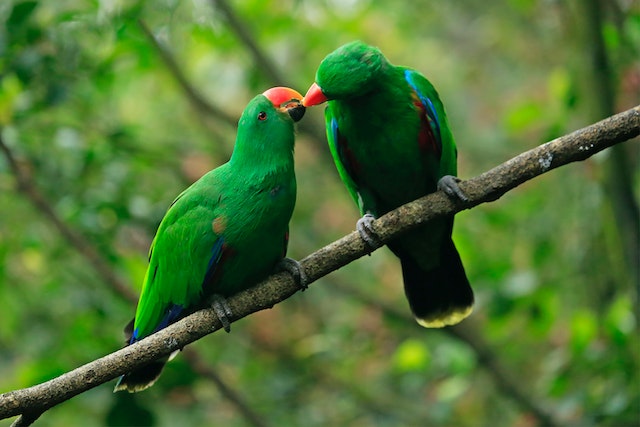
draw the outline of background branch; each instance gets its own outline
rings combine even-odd
[[[629,110],[530,150],[472,179],[461,183],[461,187],[469,197],[470,201],[467,205],[457,205],[440,192],[432,194],[402,206],[374,221],[374,227],[384,243],[434,218],[453,214],[484,202],[495,200],[511,189],[528,180],[568,163],[583,160],[606,148],[634,137],[640,134],[640,105]],[[39,385],[9,392],[0,395],[0,417],[4,418],[21,414],[39,414],[47,409],[114,378],[132,369],[185,346],[221,328],[221,324],[211,309],[206,309],[195,313],[143,340]],[[257,311],[269,308],[288,298],[299,290],[289,275],[280,272],[254,287],[229,298],[228,303],[234,313],[230,320],[235,321]],[[311,282],[370,252],[369,248],[362,242],[356,231],[305,257],[301,262]]]
[[[229,26],[247,48],[253,57],[256,65],[267,78],[276,86],[285,85],[287,81],[277,67],[259,47],[249,29],[238,17],[233,9],[226,0],[212,0],[213,7],[218,9],[224,16]]]
[[[18,191],[24,193],[29,201],[33,204],[69,243],[81,254],[104,279],[105,283],[117,294],[134,303],[137,302],[138,297],[118,276],[104,259],[94,246],[90,245],[80,234],[66,225],[58,216],[52,207],[36,187],[33,183],[33,181],[24,168],[20,166],[13,153],[2,137],[2,130],[0,127],[0,149],[7,161],[10,169],[15,177]]]
[[[633,184],[633,171],[628,154],[623,146],[613,147],[605,163],[603,180],[605,192],[611,206],[619,241],[614,244],[622,246],[622,263],[625,267],[623,275],[632,283],[636,283],[636,290],[640,294],[640,234],[640,210],[634,194]],[[608,2],[601,0],[589,0],[579,3],[586,19],[584,30],[587,34],[584,41],[585,51],[589,56],[590,69],[588,73],[588,86],[593,89],[587,92],[594,111],[592,115],[594,120],[609,116],[615,112],[615,105],[614,74],[604,38],[603,18]],[[616,249],[611,247],[612,252]]]
[[[261,70],[271,85],[278,86],[285,85],[297,79],[288,77],[296,77],[295,75],[291,76],[287,76],[269,56],[256,40],[250,30],[248,25],[246,25],[227,0],[211,0],[212,6],[220,11],[224,16],[230,29],[251,54],[255,67]],[[307,118],[298,125],[298,130],[310,135],[315,143],[324,147],[325,143],[324,127],[324,123],[320,123],[313,118]],[[329,152],[323,149],[319,154],[329,159]],[[297,88],[304,94],[304,89]],[[176,74],[176,78],[180,77]]]
[[[482,332],[473,326],[473,322],[463,322],[454,326],[441,329],[442,332],[460,341],[464,342],[472,348],[480,364],[491,376],[497,387],[502,393],[536,418],[539,425],[550,427],[562,425],[559,421],[555,420],[554,415],[548,411],[523,389],[504,368],[496,354],[482,338]],[[342,283],[331,281],[331,286],[341,292],[356,298],[360,301],[383,312],[387,316],[398,319],[404,322],[412,322],[413,318],[405,311],[400,310],[385,302],[375,298],[355,287]]]
[[[267,427],[268,425],[265,418],[256,413],[252,407],[246,403],[244,398],[235,390],[227,384],[217,372],[209,367],[202,358],[199,353],[192,348],[187,348],[183,350],[183,356],[197,374],[208,379],[214,383],[223,396],[233,403],[238,410],[249,423],[257,427]]]
[[[231,126],[237,127],[237,118],[230,115],[205,99],[193,86],[189,81],[176,60],[168,48],[161,43],[155,36],[144,21],[139,20],[138,23],[142,31],[146,37],[182,90],[186,97],[197,113],[214,117]]]

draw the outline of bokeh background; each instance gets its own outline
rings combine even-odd
[[[436,85],[446,106],[459,149],[459,175],[470,178],[525,150],[637,104],[640,97],[640,10],[634,0],[475,0],[441,1],[299,0],[263,1],[163,0],[159,1],[87,0],[27,1],[5,0],[0,3],[0,263],[0,392],[34,385],[120,348],[123,328],[133,314],[146,266],[146,253],[157,226],[170,202],[183,188],[229,158],[235,138],[235,124],[248,99],[274,85],[285,84],[305,93],[323,56],[354,38],[379,46],[392,62],[418,68]],[[235,323],[231,334],[218,333],[197,342],[171,362],[156,386],[138,395],[112,394],[113,383],[102,385],[46,412],[36,426],[200,425],[251,426],[436,426],[639,425],[638,240],[639,154],[636,140],[526,183],[497,201],[457,215],[454,237],[477,295],[475,313],[457,328],[422,330],[411,318],[403,295],[398,261],[384,248],[328,276],[283,303]],[[300,123],[296,155],[299,196],[291,227],[290,255],[298,259],[353,230],[359,214],[339,180],[324,140],[322,108],[315,108]]]

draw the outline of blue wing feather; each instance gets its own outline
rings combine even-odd
[[[354,182],[356,178],[356,166],[353,161],[349,157],[347,152],[348,148],[346,138],[340,133],[337,120],[333,118],[330,125],[331,127],[332,137],[330,141],[342,164],[345,170]]]
[[[205,275],[203,282],[203,288],[214,281],[215,275],[221,262],[224,246],[224,240],[221,236],[215,241],[211,251],[211,255]]]
[[[155,327],[154,333],[160,330],[166,328],[170,324],[175,322],[180,316],[184,309],[183,305],[175,304],[168,309],[160,322],[156,328]],[[135,335],[135,330],[134,333]]]
[[[442,153],[442,142],[440,126],[440,121],[435,107],[430,98],[422,93],[417,86],[413,79],[415,73],[413,70],[407,69],[404,73],[405,79],[413,90],[424,107],[429,126],[438,148],[438,152]]]
[[[220,264],[224,251],[224,239],[220,236],[214,243],[211,250],[211,255],[202,285],[204,287],[213,282],[216,273]],[[167,307],[162,318],[154,329],[153,333],[165,328],[179,319],[185,310],[184,306],[180,304],[172,304]],[[135,328],[129,342],[131,344],[139,340],[139,328]],[[156,264],[151,281],[152,283],[155,279],[158,267]]]

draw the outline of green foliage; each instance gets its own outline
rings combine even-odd
[[[519,187],[498,201],[457,215],[454,237],[479,300],[474,313],[465,323],[490,351],[490,360],[465,335],[419,328],[408,317],[397,260],[385,249],[347,266],[280,305],[234,324],[232,334],[215,334],[191,346],[267,425],[355,426],[436,425],[535,425],[543,422],[497,378],[491,364],[497,364],[520,389],[560,424],[599,425],[637,425],[640,391],[636,285],[627,270],[607,192],[602,188],[604,153],[593,160],[565,167]],[[192,102],[138,21],[144,21],[201,97],[235,120],[250,98],[273,84],[214,2],[34,1],[0,1],[0,133],[21,167],[58,217],[100,253],[111,269],[137,293],[142,283],[149,244],[167,206],[185,186],[227,159],[236,133],[232,122]],[[584,53],[587,27],[576,1],[553,3],[524,0],[440,2],[290,1],[236,3],[234,12],[291,86],[303,92],[312,83],[318,62],[341,43],[357,39],[379,46],[392,62],[418,68],[435,84],[445,104],[459,149],[460,177],[471,177],[526,149],[594,121],[594,92],[585,80],[591,60]],[[0,392],[34,385],[118,349],[123,343],[122,329],[134,314],[135,305],[114,291],[105,277],[18,188],[8,160],[0,156]],[[212,381],[179,354],[153,388],[137,396],[111,394],[112,383],[93,389],[46,413],[36,425],[252,425]],[[358,215],[330,160],[322,132],[322,109],[313,109],[301,122],[296,153],[299,194],[291,228],[290,255],[299,258],[353,229]],[[603,36],[610,58],[617,106],[621,111],[637,102],[637,67],[640,13],[627,2],[610,1],[603,11]],[[636,197],[640,196],[637,143],[625,143]],[[386,305],[372,304],[359,293]]]

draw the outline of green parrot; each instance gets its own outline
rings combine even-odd
[[[285,257],[288,240],[288,226],[296,201],[296,183],[294,171],[294,122],[301,119],[305,111],[300,102],[302,95],[292,89],[277,86],[250,100],[240,119],[234,151],[228,162],[209,172],[185,190],[174,200],[160,224],[149,253],[149,263],[134,320],[129,327],[128,345],[146,337],[197,310],[212,304],[228,330],[228,310],[224,298],[246,289],[265,278],[279,266],[295,273],[300,277],[299,263]],[[120,377],[114,391],[126,390],[136,392],[148,388],[156,381],[169,356],[144,366]]]
[[[340,176],[364,216],[357,222],[357,228],[364,240],[372,245],[377,245],[371,223],[374,219],[408,202],[441,189],[450,196],[463,201],[468,200],[458,186],[456,147],[441,100],[431,83],[419,72],[409,68],[392,65],[377,48],[355,41],[342,46],[324,58],[317,70],[316,81],[309,89],[302,103],[307,107],[327,102],[325,113],[327,140]],[[417,322],[424,327],[441,327],[458,323],[471,313],[474,298],[459,255],[451,238],[453,217],[435,220],[389,243],[389,248],[400,259],[406,296]]]

